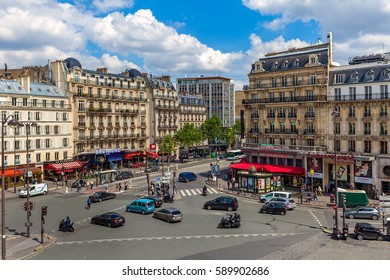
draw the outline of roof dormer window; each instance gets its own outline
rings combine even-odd
[[[300,63],[299,59],[296,59],[294,62],[294,67],[299,67],[299,61]]]
[[[370,71],[367,71],[365,75],[366,81],[373,81],[374,75],[374,71],[372,70],[368,70]]]
[[[278,65],[278,62],[275,61],[272,65],[272,69],[274,70],[277,69]]]
[[[389,75],[390,69],[388,68],[386,68],[381,71],[380,79],[383,80],[389,80]]]
[[[283,63],[283,68],[288,68],[289,64],[288,60],[285,60]]]
[[[353,72],[350,76],[350,81],[354,83],[358,82],[358,72],[357,71]]]

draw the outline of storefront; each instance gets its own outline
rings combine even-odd
[[[23,186],[26,182],[26,176],[27,166],[20,165],[13,167],[9,167],[9,166],[4,170],[5,184],[5,189],[7,189],[13,187],[15,182],[16,187]],[[30,166],[29,164],[28,171],[32,173],[31,174],[32,177],[29,178],[31,184],[33,179],[36,179],[38,183],[41,183],[43,179],[42,176],[42,171],[41,167],[36,167],[35,164],[31,164]],[[1,171],[0,169],[0,176],[2,176]],[[0,184],[1,182],[1,177],[0,179]]]
[[[75,178],[84,171],[84,166],[82,162],[78,161],[68,160],[64,160],[66,161],[61,161],[45,162],[44,165],[44,171],[43,175],[45,180],[49,180],[53,181],[57,178],[57,181],[61,181],[63,177],[64,176],[70,178]]]
[[[375,159],[375,157],[374,157],[357,156],[355,161],[354,170],[354,181],[355,185],[354,187],[355,189],[364,190],[370,198],[373,198],[377,196],[376,189],[374,186],[372,170],[373,170],[373,163]]]
[[[114,148],[112,149],[97,149],[95,152],[95,162],[101,169],[99,170],[107,170],[105,169],[115,170],[122,167],[122,164],[124,156],[124,152],[119,149],[121,148]]]

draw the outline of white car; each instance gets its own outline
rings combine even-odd
[[[43,183],[39,184],[34,184],[29,186],[29,192],[30,196],[40,195],[43,194],[43,195],[47,194],[48,190],[47,184],[46,183]],[[27,197],[27,188],[26,188],[19,190],[19,197],[23,198]]]

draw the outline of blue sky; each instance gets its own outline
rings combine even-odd
[[[237,89],[248,83],[247,75],[251,68],[251,64],[267,53],[295,47],[307,46],[320,40],[325,43],[327,32],[333,32],[335,61],[345,65],[352,56],[390,51],[390,23],[387,19],[390,13],[390,2],[386,0],[371,0],[365,3],[355,0],[308,0],[304,1],[284,0],[92,0],[3,0],[0,12],[0,67],[6,63],[10,69],[26,66],[44,65],[49,61],[73,57],[79,60],[85,69],[94,69],[105,66],[113,73],[119,73],[129,68],[135,68],[154,75],[170,74],[174,82],[177,77],[206,75],[207,76],[219,75],[233,79]]]

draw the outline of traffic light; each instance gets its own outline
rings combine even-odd
[[[41,210],[42,214],[42,216],[48,215],[47,214],[47,206],[42,206]]]
[[[29,204],[29,210],[33,210],[35,207],[35,202],[30,201]]]
[[[344,194],[342,194],[342,201],[344,205],[346,202],[346,195]]]
[[[23,206],[24,211],[27,211],[28,207],[27,209],[27,202],[25,202],[24,201]]]

